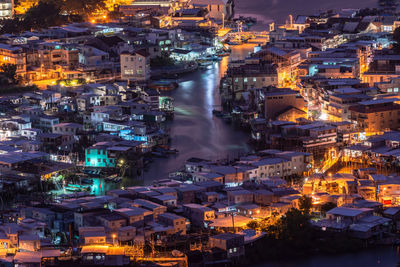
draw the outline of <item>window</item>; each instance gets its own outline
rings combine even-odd
[[[257,80],[257,78],[255,76],[253,79],[253,82],[256,82]]]
[[[248,77],[244,78],[244,83],[247,83],[248,82],[248,78],[246,78]]]
[[[98,157],[98,163],[102,162],[101,161],[100,157],[99,159]]]
[[[133,69],[125,69],[124,72],[125,75],[133,75],[134,73]]]

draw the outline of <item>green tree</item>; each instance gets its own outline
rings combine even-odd
[[[299,210],[304,214],[310,214],[312,206],[312,199],[309,197],[305,195],[302,195],[299,200]]]
[[[0,73],[4,75],[7,78],[13,83],[16,83],[17,79],[17,75],[16,71],[17,69],[15,64],[11,64],[8,63],[0,65]]]

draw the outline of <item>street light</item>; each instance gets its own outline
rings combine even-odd
[[[116,234],[112,234],[113,242],[114,247],[115,246],[115,242]]]

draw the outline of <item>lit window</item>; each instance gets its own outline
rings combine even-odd
[[[248,77],[244,78],[244,82],[247,83],[248,82],[248,78],[246,78]]]
[[[124,73],[126,74],[124,75],[133,75],[134,73],[135,72],[131,69],[125,69]]]

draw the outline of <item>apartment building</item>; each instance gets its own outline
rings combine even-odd
[[[150,57],[148,53],[144,50],[140,50],[132,53],[128,52],[122,52],[120,56],[121,72],[121,79],[125,80],[138,81],[147,81],[150,77]]]

